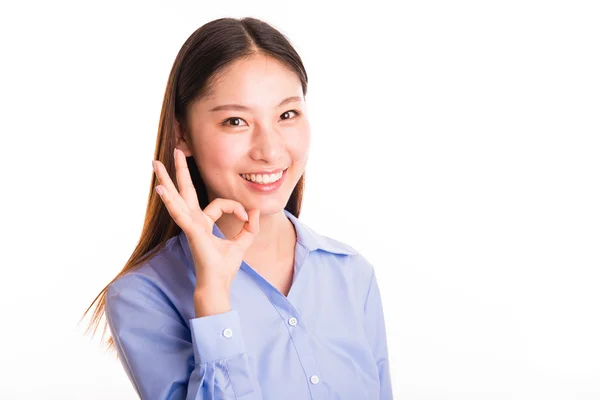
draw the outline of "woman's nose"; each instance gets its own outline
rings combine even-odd
[[[262,160],[270,164],[274,164],[280,158],[284,151],[285,146],[280,133],[276,127],[266,126],[259,127],[257,126],[253,133],[253,140],[250,157],[258,161]]]

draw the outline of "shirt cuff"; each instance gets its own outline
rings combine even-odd
[[[225,359],[238,355],[246,351],[242,333],[239,315],[235,309],[224,313],[208,316],[189,319],[195,359],[195,363],[198,364]]]

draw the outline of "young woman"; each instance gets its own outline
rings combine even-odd
[[[314,399],[371,400],[392,398],[385,328],[380,294],[372,265],[350,246],[315,232],[298,219],[310,142],[310,130],[306,107],[307,76],[301,59],[286,38],[269,24],[253,18],[236,19],[224,18],[207,23],[191,35],[179,51],[170,74],[162,108],[153,167],[155,171],[141,240],[124,268],[93,301],[99,300],[90,326],[97,324],[104,313],[112,335],[108,346],[114,346],[128,376],[142,399]]]

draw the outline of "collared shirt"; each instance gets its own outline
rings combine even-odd
[[[392,393],[383,310],[374,267],[360,254],[348,245],[317,233],[285,209],[285,214],[295,227],[297,239],[295,251],[293,284],[286,297],[244,261],[231,284],[231,312],[196,318],[193,297],[196,281],[195,270],[188,242],[184,232],[169,239],[157,254],[138,268],[108,285],[106,302],[106,317],[123,367],[141,398],[146,399],[334,400],[392,400]],[[212,234],[220,238],[225,238],[215,223]]]

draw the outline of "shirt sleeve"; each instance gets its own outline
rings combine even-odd
[[[189,327],[161,289],[148,278],[140,275],[131,274],[120,278],[107,288],[105,313],[119,357],[127,375],[141,399],[163,400],[172,399],[192,399],[196,400],[221,399],[262,400],[261,390],[254,370],[248,360],[238,313],[234,310],[221,314],[189,319]]]
[[[389,400],[393,399],[390,370],[389,364],[385,324],[381,298],[376,276],[373,270],[365,304],[365,311],[364,328],[368,338],[378,368],[380,383],[380,391],[379,400]]]

